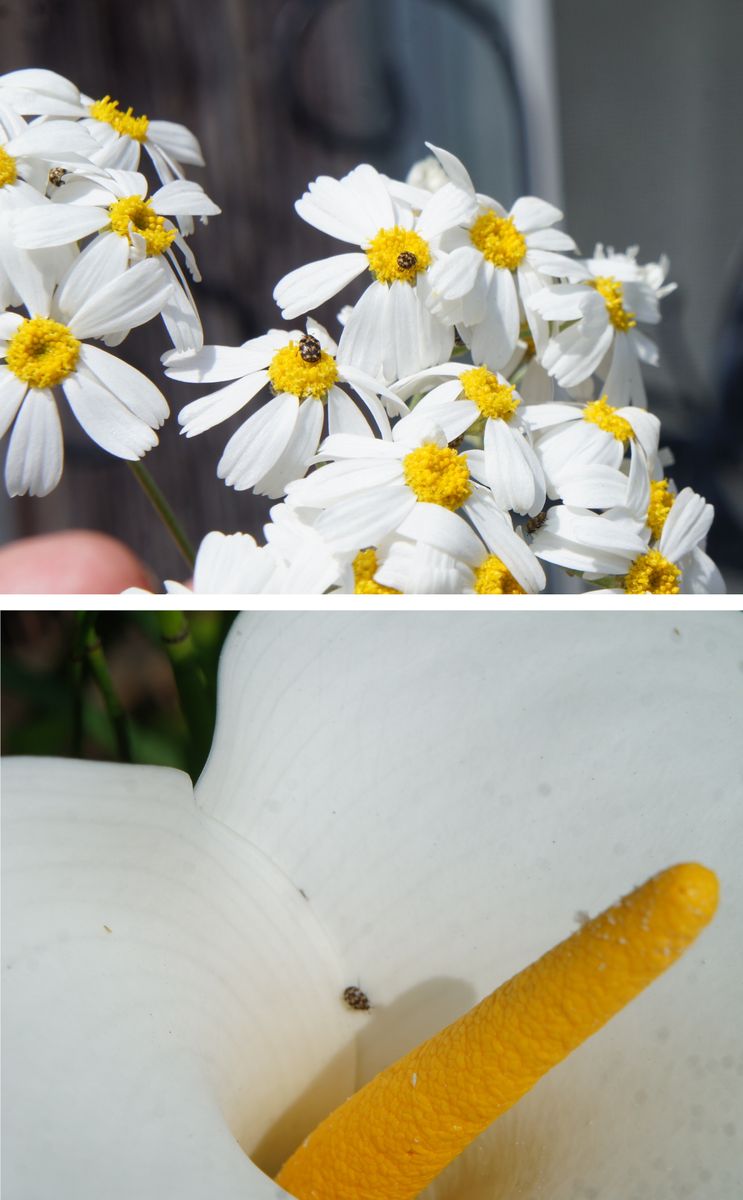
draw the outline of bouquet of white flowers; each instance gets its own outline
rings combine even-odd
[[[280,280],[273,293],[288,323],[333,298],[362,275],[368,284],[356,303],[340,310],[338,342],[310,315],[300,329],[272,329],[236,347],[207,345],[187,277],[200,278],[189,240],[195,222],[220,212],[199,185],[184,178],[184,166],[203,163],[198,141],[184,126],[136,115],[109,97],[95,100],[52,71],[24,70],[0,76],[0,428],[10,434],[4,477],[10,494],[48,495],[63,473],[63,441],[55,394],[60,387],[81,427],[106,451],[129,461],[187,558],[194,561],[177,520],[141,463],[170,409],[154,382],[95,342],[117,349],[130,330],[160,315],[174,347],[162,356],[167,376],[186,383],[218,386],[185,405],[177,419],[190,439],[264,398],[228,441],[216,471],[228,486],[275,499],[262,546],[247,534],[207,533],[196,556],[192,587],[199,593],[537,593],[547,589],[544,561],[581,577],[587,589],[631,593],[724,592],[722,577],[704,549],[714,510],[701,496],[666,477],[659,420],[647,410],[641,365],[657,363],[657,349],[641,327],[658,323],[669,263],[639,264],[635,247],[622,254],[598,245],[590,258],[581,259],[556,207],[533,196],[521,197],[509,209],[476,190],[463,163],[438,146],[400,182],[363,163],[339,180],[321,175],[295,205],[301,218],[354,249],[298,268]],[[154,192],[139,167],[143,145],[160,180]]]

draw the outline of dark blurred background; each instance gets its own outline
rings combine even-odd
[[[219,653],[235,614],[227,612],[4,612],[0,618],[2,714],[0,724],[0,750],[3,755],[43,755],[162,765],[180,768],[196,780],[209,753],[216,714],[216,681]]]
[[[212,0],[137,0],[124,6],[114,0],[0,0],[0,72],[31,65],[54,68],[94,97],[109,93],[139,113],[186,123],[201,140],[208,166],[193,173],[224,211],[191,239],[205,279],[195,292],[208,342],[236,343],[281,323],[270,294],[278,277],[299,264],[332,253],[337,244],[302,223],[292,204],[317,173],[341,174],[361,160],[402,177],[430,139],[462,155],[481,189],[510,204],[519,193],[532,192],[558,203],[584,254],[599,240],[621,249],[639,242],[642,261],[667,253],[680,289],[665,301],[659,336],[664,365],[647,373],[650,399],[677,459],[677,480],[704,493],[718,509],[709,547],[726,575],[729,590],[743,590],[743,481],[743,309],[741,213],[743,154],[741,150],[743,7],[739,0],[514,0]],[[0,500],[1,538],[71,527],[99,528],[123,538],[165,577],[183,577],[183,565],[124,465],[101,452],[68,419],[64,481],[49,499]],[[216,478],[216,462],[239,417],[198,438],[182,440],[172,419],[146,462],[196,542],[210,529],[259,531],[270,504],[226,489]],[[176,411],[199,392],[160,378],[158,357],[168,346],[162,327],[155,321],[126,341],[127,358],[160,382]],[[337,304],[320,314],[332,323]]]

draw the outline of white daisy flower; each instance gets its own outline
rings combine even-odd
[[[533,516],[542,509],[545,499],[545,480],[541,465],[532,447],[520,412],[521,396],[505,377],[486,367],[450,362],[400,382],[395,389],[404,399],[412,395],[430,378],[445,378],[415,405],[410,419],[433,423],[443,430],[450,443],[474,428],[482,431],[484,454],[483,480],[489,487],[499,508]]]
[[[184,176],[184,165],[205,165],[196,137],[183,125],[167,121],[150,120],[146,115],[135,115],[131,107],[124,110],[117,101],[107,95],[97,100],[81,93],[72,82],[49,70],[23,69],[0,76],[0,103],[6,104],[20,114],[77,119],[94,140],[97,148],[89,158],[99,166],[132,171],[138,169],[142,145],[146,149],[160,179],[163,184]]]
[[[475,524],[487,513],[499,511],[491,495],[473,477],[468,456],[448,446],[445,433],[434,426],[427,428],[408,417],[395,424],[390,438],[382,440],[342,434],[329,437],[320,448],[318,458],[335,461],[306,477],[287,486],[287,505],[300,509],[321,510],[313,525],[336,553],[356,552],[359,547],[374,547],[394,532],[406,537],[406,520],[420,504],[436,504],[472,517]]]
[[[167,579],[163,585],[167,594],[323,594],[338,580],[341,570],[339,563],[313,529],[282,504],[271,509],[271,521],[263,528],[267,543],[261,547],[251,535],[244,533],[225,534],[217,531],[210,532],[203,538],[196,555],[193,578],[189,585]],[[147,594],[143,589],[131,588],[128,593]]]
[[[66,181],[55,193],[52,201],[15,214],[10,228],[16,245],[26,249],[71,245],[93,233],[99,236],[82,252],[91,256],[91,269],[98,280],[112,280],[128,267],[146,257],[154,260],[171,288],[171,298],[160,314],[177,351],[197,350],[203,345],[203,332],[194,301],[174,252],[174,246],[182,252],[193,278],[200,279],[194,257],[178,229],[167,217],[198,216],[202,219],[221,212],[198,184],[179,179],[165,185],[147,199],[148,183],[143,175],[135,172],[111,170],[107,172],[81,172]],[[120,341],[128,331],[123,330],[117,335]]]
[[[91,438],[107,452],[128,460],[138,460],[159,441],[154,431],[168,417],[168,404],[158,388],[134,367],[84,340],[103,337],[124,327],[133,328],[153,318],[169,300],[170,288],[156,264],[148,259],[101,286],[95,288],[85,256],[79,256],[40,312],[27,318],[9,311],[0,316],[0,436],[12,426],[4,476],[9,494],[48,495],[58,484],[63,468],[63,438],[53,389],[60,385],[75,417]]]
[[[607,259],[597,246],[597,255],[583,264],[583,280],[553,284],[534,293],[526,302],[526,308],[547,320],[568,324],[549,340],[541,356],[542,364],[561,386],[570,388],[588,379],[597,371],[604,380],[603,389],[613,405],[635,404],[645,407],[646,395],[639,362],[657,365],[658,354],[656,345],[637,328],[638,322],[655,325],[660,319],[658,298],[668,290],[659,286],[661,264],[653,264],[655,270],[646,275],[629,256],[614,256]]]
[[[427,276],[438,252],[436,243],[441,234],[467,218],[473,205],[469,197],[450,184],[429,196],[418,216],[405,202],[394,198],[384,178],[371,166],[363,163],[340,180],[321,175],[294,206],[302,219],[339,240],[360,246],[360,252],[343,254],[310,263],[282,277],[273,293],[285,319],[292,319],[331,298],[366,269],[375,277],[347,318],[339,349],[346,362],[388,382],[450,357],[454,332],[431,314],[427,306],[430,288]]]
[[[497,369],[502,368],[516,349],[521,323],[520,303],[545,286],[545,276],[573,277],[577,264],[560,252],[575,250],[575,243],[567,234],[552,227],[564,216],[556,207],[535,197],[521,197],[508,212],[493,198],[477,193],[466,169],[458,158],[446,151],[430,145],[453,184],[472,200],[472,213],[463,228],[447,233],[444,243],[447,253],[441,256],[430,272],[431,309],[451,324],[457,324],[476,361]],[[546,325],[531,308],[523,309],[538,350],[546,343]]]
[[[346,362],[325,328],[308,318],[306,335],[298,331],[273,330],[238,347],[207,346],[195,354],[181,355],[171,351],[162,357],[168,377],[191,383],[234,382],[185,406],[178,418],[186,437],[194,437],[234,415],[251,402],[263,388],[270,386],[274,394],[269,402],[255,413],[230,437],[217,469],[218,476],[238,491],[249,489],[271,497],[283,496],[287,482],[303,477],[316,454],[322,434],[327,407],[329,432],[372,436],[369,425],[354,401],[337,383],[349,383],[384,437],[389,435],[389,419],[378,395],[385,392],[385,402],[394,413],[407,412],[403,402],[377,382]]]
[[[559,402],[525,406],[522,417],[524,424],[532,433],[534,449],[544,471],[548,496],[552,499],[562,497],[563,489],[577,469],[598,464],[619,469],[624,459],[626,448],[635,440],[639,443],[649,463],[654,465],[658,452],[660,425],[658,418],[643,409],[630,406],[615,409],[603,396],[587,404]]]
[[[647,514],[654,524],[654,529],[625,510],[616,508],[602,515],[586,510],[563,505],[550,509],[543,525],[533,538],[532,549],[542,559],[585,574],[588,579],[609,576],[621,576],[621,586],[607,591],[628,594],[665,594],[718,592],[725,590],[721,575],[704,551],[703,544],[714,517],[714,508],[689,488],[685,488],[672,503],[668,512],[662,513],[666,501],[661,501]],[[660,527],[660,535],[654,546],[649,546],[651,536]]]
[[[478,520],[479,535],[457,514],[439,506],[420,504],[405,524],[407,539],[394,539],[376,577],[378,583],[390,585],[402,592],[462,594],[524,594],[541,592],[547,584],[543,568],[521,535],[513,530],[510,518],[504,513],[482,512]]]
[[[658,300],[673,292],[678,286],[675,282],[665,283],[670,267],[670,261],[666,255],[662,255],[658,262],[638,263],[639,245],[631,246],[624,252],[615,251],[612,246],[606,247],[599,243],[595,246],[593,258],[589,260],[591,270],[599,275],[610,275],[622,282],[631,281],[641,281],[651,288]]]

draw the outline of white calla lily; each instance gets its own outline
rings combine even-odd
[[[352,1090],[573,931],[581,909],[596,913],[666,865],[697,858],[720,875],[722,904],[714,923],[680,963],[536,1086],[425,1193],[441,1200],[669,1198],[685,1193],[728,1200],[742,1185],[736,1115],[743,1099],[743,1047],[736,1014],[743,1003],[743,973],[737,952],[741,921],[739,728],[742,628],[737,614],[475,614],[395,613],[247,614],[237,620],[222,658],[219,715],[212,755],[193,795],[188,779],[173,770],[25,759],[5,763],[6,1186],[9,1200],[59,1194],[82,1200],[178,1197],[262,1200],[287,1196],[268,1176],[320,1118]],[[349,1011],[339,997],[347,984],[362,987],[373,1005],[369,1013]]]

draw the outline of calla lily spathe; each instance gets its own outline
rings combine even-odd
[[[743,977],[738,954],[743,896],[739,871],[741,619],[733,613],[584,614],[392,613],[245,614],[235,624],[221,662],[219,715],[212,755],[194,793],[183,775],[164,769],[22,759],[5,763],[6,822],[6,1184],[9,1200],[52,1194],[98,1197],[268,1200],[286,1195],[240,1149],[269,1171],[349,1092],[571,932],[583,909],[594,913],[665,865],[698,857],[720,875],[723,905],[714,923],[684,960],[537,1086],[429,1190],[436,1200],[644,1196],[670,1200],[686,1182],[710,1200],[727,1200],[741,1188],[739,1132],[743,1054],[737,1015],[743,1001]],[[347,984],[362,987],[373,1005],[368,1013],[350,1013],[339,997]]]

